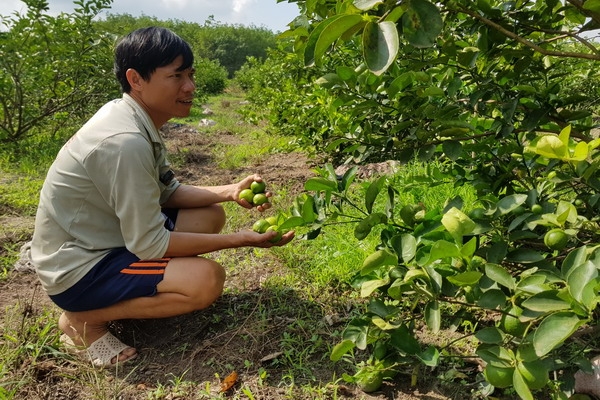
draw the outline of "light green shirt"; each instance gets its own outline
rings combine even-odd
[[[169,169],[164,142],[159,133],[142,107],[128,95],[124,93],[123,98],[107,103],[63,146],[49,170],[41,191],[31,249],[31,258],[44,288],[49,295],[59,294],[72,286],[112,249],[125,247],[141,259],[159,258],[165,254],[169,241],[169,233],[164,226],[164,218],[161,213],[161,206],[180,184],[175,178],[166,186],[158,179]]]

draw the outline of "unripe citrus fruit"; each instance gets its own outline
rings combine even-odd
[[[266,188],[266,184],[262,181],[254,181],[253,183],[252,181],[250,188],[255,194],[260,193],[264,193],[264,192]]]
[[[276,226],[269,226],[266,230],[266,232],[273,231],[277,232],[277,235],[268,241],[275,243],[279,242],[282,238],[282,233],[277,230],[279,228]]]
[[[505,368],[501,367],[497,367],[490,364],[488,364],[485,368],[483,372],[486,380],[492,385],[497,388],[505,388],[513,384],[513,379],[514,367]]]
[[[523,310],[519,306],[514,306],[509,309],[507,314],[503,314],[503,315],[500,321],[500,328],[505,332],[514,336],[520,336],[525,332],[526,325],[519,320],[519,316],[521,315]]]
[[[363,374],[358,378],[357,383],[361,390],[366,393],[370,393],[378,390],[381,386],[383,382],[383,373],[379,371],[375,371]]]
[[[253,202],[254,194],[251,189],[245,189],[240,192],[239,197],[240,199],[244,199],[250,203],[251,205]]]
[[[485,209],[479,207],[472,210],[469,216],[473,219],[481,219],[485,217]]]
[[[532,204],[531,210],[533,213],[537,215],[542,214],[543,210],[542,206],[539,204],[534,204],[533,206]]]
[[[269,225],[277,225],[278,219],[276,216],[272,216],[265,218]]]
[[[260,233],[265,233],[270,226],[270,224],[264,219],[259,219],[261,220],[257,220],[253,225],[253,231]]]
[[[561,250],[567,246],[568,240],[568,236],[562,229],[556,228],[547,232],[544,237],[544,242],[547,247],[552,250]]]
[[[260,205],[264,204],[268,202],[268,199],[266,195],[262,193],[258,193],[253,196],[252,204],[257,205],[257,206]]]

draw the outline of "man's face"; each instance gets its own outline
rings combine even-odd
[[[171,64],[159,68],[151,75],[149,80],[142,83],[142,87],[137,94],[144,107],[157,127],[161,126],[173,117],[185,117],[189,115],[191,108],[195,87],[194,75],[195,71],[192,67],[184,70],[178,70],[182,63],[183,58],[179,55]]]

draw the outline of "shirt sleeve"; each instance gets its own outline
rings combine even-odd
[[[106,138],[85,160],[85,166],[89,175],[103,198],[119,220],[121,232],[126,248],[141,259],[161,258],[165,253],[169,243],[170,233],[164,226],[164,218],[161,213],[160,201],[162,192],[166,187],[159,182],[159,169],[154,158],[151,144],[137,133],[124,133]]]

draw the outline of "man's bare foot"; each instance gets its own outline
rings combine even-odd
[[[89,348],[92,344],[105,335],[108,331],[106,325],[93,325],[85,322],[77,321],[76,313],[63,312],[59,318],[58,326],[61,331],[71,338],[72,341],[75,346]],[[132,347],[127,347],[116,356],[111,359],[111,364],[114,364],[123,362],[133,358],[137,355],[136,349]]]

